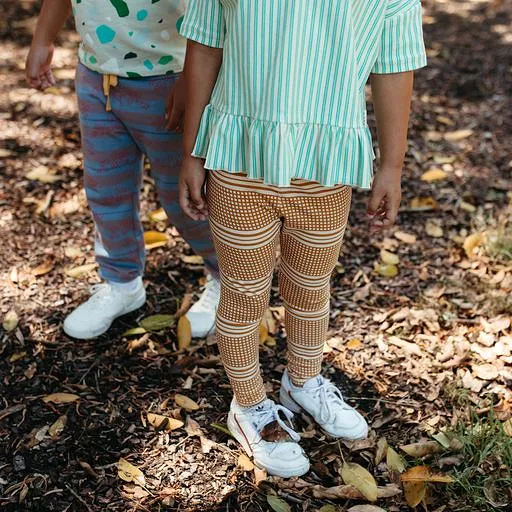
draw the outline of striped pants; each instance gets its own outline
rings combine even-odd
[[[105,96],[103,89],[103,75],[92,71],[80,64],[77,71],[76,88],[78,98],[84,167],[85,190],[97,230],[96,256],[102,277],[113,282],[128,282],[143,274],[145,259],[143,232],[139,212],[140,190],[142,182],[144,154],[148,157],[159,198],[170,220],[196,253],[202,255],[208,269],[214,273],[218,272],[214,246],[207,222],[194,222],[180,210],[177,194],[178,179],[182,156],[181,135],[170,132],[164,127],[166,102],[177,76],[162,76],[140,79],[119,78],[117,86],[110,88],[109,98]]]
[[[281,249],[279,276],[280,291],[285,307],[285,321],[288,340],[288,371],[293,382],[298,386],[320,373],[329,320],[330,278],[339,256],[351,202],[351,188],[344,186],[327,188],[315,183],[297,180],[289,187],[275,187],[238,175],[217,171],[209,173],[207,196],[211,229],[217,251],[221,277],[221,298],[217,316],[217,340],[222,360],[238,403],[243,406],[251,406],[264,400],[266,395],[259,367],[259,324],[268,306],[278,241]]]

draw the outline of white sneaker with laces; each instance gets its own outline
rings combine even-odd
[[[310,464],[304,452],[298,443],[300,436],[293,429],[291,423],[292,413],[284,407],[276,404],[268,398],[260,404],[247,408],[242,407],[233,399],[228,417],[227,425],[235,439],[240,443],[247,454],[253,457],[255,465],[266,470],[271,475],[286,478],[303,475],[309,470]],[[289,440],[268,441],[264,439],[264,429],[273,427],[278,430],[281,435],[285,434]]]
[[[322,376],[318,376],[310,379],[301,387],[293,385],[286,369],[281,380],[280,402],[287,408],[294,412],[299,412],[303,410],[311,416],[327,434],[335,438],[341,438],[349,440],[365,439],[368,434],[368,426],[362,415],[345,402],[339,389],[327,379]]]
[[[133,290],[128,291],[125,287],[108,282],[96,285],[91,288],[91,297],[85,302],[79,306],[65,319],[63,328],[66,334],[72,337],[80,339],[90,339],[99,336],[107,331],[114,320],[118,317],[136,310],[146,303],[146,293],[141,277],[134,286]]]
[[[220,299],[220,280],[215,278],[210,273],[207,277],[205,288],[198,301],[194,303],[185,316],[190,320],[192,337],[197,338],[203,338],[215,332],[215,326],[216,314]]]

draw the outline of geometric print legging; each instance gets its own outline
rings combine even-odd
[[[210,225],[218,257],[221,279],[221,298],[217,313],[217,341],[222,361],[237,401],[242,406],[251,406],[265,400],[266,394],[259,364],[259,325],[269,303],[271,284],[276,261],[277,246],[280,242],[279,288],[284,303],[288,350],[288,371],[293,384],[300,385],[320,373],[329,320],[330,292],[330,278],[338,259],[350,209],[352,189],[347,186],[324,187],[316,183],[295,179],[289,187],[275,187],[239,174],[232,174],[222,171],[208,172],[207,199]]]

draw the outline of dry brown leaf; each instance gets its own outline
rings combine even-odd
[[[181,394],[176,394],[175,397],[175,402],[177,406],[182,408],[188,411],[195,411],[199,409],[200,407],[196,402],[189,398]]]
[[[186,420],[185,430],[188,436],[192,437],[196,436],[200,437],[204,436],[201,428],[198,422],[193,419],[189,416],[188,417],[187,415]]]
[[[399,473],[403,473],[405,471],[406,467],[405,461],[403,459],[392,447],[388,447],[386,457],[386,464],[388,468],[392,471]]]
[[[467,138],[472,135],[473,131],[474,130],[468,129],[461,129],[463,130],[458,130],[450,132],[448,132],[444,134],[444,138],[446,141],[453,142],[458,142]]]
[[[435,238],[439,238],[443,236],[444,232],[442,227],[441,227],[439,223],[431,219],[428,219],[425,225],[425,230],[428,235]]]
[[[67,417],[66,415],[62,415],[51,425],[48,431],[49,435],[54,439],[57,439],[63,431],[67,423]]]
[[[411,444],[400,446],[401,450],[402,450],[410,456],[416,458],[420,458],[429,455],[441,452],[441,445],[436,441],[425,441],[423,442],[411,443]]]
[[[164,222],[168,220],[168,216],[163,208],[160,208],[150,213],[149,212],[148,217],[149,219],[154,222]]]
[[[148,231],[144,233],[144,241],[146,250],[150,250],[167,245],[169,238],[167,234],[162,232],[154,231]]]
[[[166,416],[161,415],[152,413],[148,413],[147,416],[148,423],[150,424],[158,430],[172,431],[180,428],[184,426],[184,422],[180,420]]]
[[[320,485],[313,485],[312,492],[314,497],[320,499],[351,499],[360,500],[366,497],[357,489],[351,485],[341,485],[327,488]],[[379,486],[377,489],[377,497],[380,499],[393,497],[401,494],[401,490],[396,484],[388,484],[385,486]]]
[[[421,179],[423,181],[429,182],[433,182],[443,180],[447,178],[448,174],[443,170],[439,168],[435,168],[429,170],[422,174]]]
[[[76,401],[80,399],[78,395],[70,393],[60,392],[62,393],[56,393],[50,394],[42,398],[42,401],[46,403],[51,403],[60,404],[71,403]]]
[[[201,256],[197,255],[183,255],[181,258],[184,263],[192,265],[202,265],[204,264],[204,260]]]
[[[262,469],[256,466],[254,468],[255,485],[257,487],[263,482],[267,480],[267,473],[265,469]]]
[[[375,461],[374,459],[375,466],[379,465],[387,454],[388,447],[388,443],[386,439],[386,438],[383,437],[378,440],[377,444],[377,448],[375,456]]]
[[[401,475],[402,482],[429,482],[450,483],[454,481],[450,476],[442,474],[433,473],[430,467],[426,466],[417,466],[410,469]]]
[[[200,438],[201,450],[203,454],[209,454],[211,450],[217,446],[217,443],[214,441],[209,439],[204,436],[200,436]]]
[[[31,273],[35,276],[41,276],[46,274],[50,272],[53,268],[53,260],[49,258],[32,270]]]
[[[74,278],[78,278],[83,276],[87,274],[97,268],[98,265],[95,263],[90,263],[92,264],[88,264],[77,266],[78,267],[69,268],[65,270],[65,274],[69,277]]]
[[[346,512],[386,512],[385,510],[377,506],[371,505],[357,505],[352,507]]]
[[[38,166],[26,174],[25,177],[30,180],[35,180],[39,181],[43,183],[47,183],[51,184],[62,179],[60,176],[56,175],[49,170],[47,166]]]
[[[344,463],[341,470],[341,476],[345,484],[354,486],[357,489],[370,501],[377,501],[377,485],[373,476],[363,467],[355,463]]]
[[[245,454],[240,454],[238,458],[237,465],[240,467],[245,471],[253,471],[255,467],[255,466],[248,456]]]
[[[269,335],[267,327],[262,323],[259,326],[259,342],[260,344],[264,344]]]
[[[408,233],[402,231],[398,231],[394,233],[395,238],[396,238],[401,241],[408,244],[412,244],[416,243],[417,239],[416,235]]]
[[[96,472],[90,464],[85,461],[79,460],[78,459],[79,465],[83,468],[85,472],[94,478],[99,479],[100,475]]]
[[[79,247],[75,246],[69,246],[64,248],[64,253],[66,257],[71,259],[83,257],[84,255],[82,251]]]
[[[132,482],[138,485],[143,486],[146,484],[144,475],[140,469],[133,465],[125,459],[121,458],[118,462],[117,466],[118,468],[118,474],[119,478],[123,480],[128,482]]]
[[[475,256],[475,252],[476,248],[480,246],[484,241],[484,235],[481,233],[473,233],[465,238],[463,245],[466,255],[470,260]]]
[[[270,308],[265,311],[265,312],[261,323],[265,326],[269,334],[270,335],[274,335],[277,333],[278,329],[278,324],[271,309]]]
[[[356,350],[362,347],[363,344],[361,340],[357,338],[355,338],[350,340],[346,343],[346,347],[351,350]]]
[[[181,350],[185,349],[189,347],[192,339],[191,326],[189,319],[185,316],[181,316],[178,321],[177,328],[177,332],[178,348]]]
[[[433,210],[437,208],[437,204],[436,200],[432,197],[414,197],[411,201],[409,206],[411,210],[420,211],[426,211]]]
[[[512,437],[512,418],[503,423],[503,427],[504,431],[507,436]]]
[[[185,294],[182,302],[179,308],[174,315],[174,319],[178,319],[185,315],[190,308],[192,304],[192,294],[188,293],[186,294]]]
[[[19,319],[17,313],[13,310],[9,310],[6,314],[3,319],[2,324],[3,329],[7,332],[10,332],[14,330],[18,325]]]
[[[484,380],[492,380],[498,378],[499,372],[497,368],[491,364],[483,364],[481,365],[473,365],[472,370],[473,374],[477,377]]]
[[[404,491],[406,500],[409,506],[414,508],[422,502],[425,497],[427,488],[425,482],[403,482]]]

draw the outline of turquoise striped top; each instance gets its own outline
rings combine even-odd
[[[181,31],[185,37],[205,45],[224,49],[223,62],[210,102],[204,112],[192,155],[205,159],[206,169],[245,173],[251,178],[262,179],[269,184],[287,187],[294,178],[316,181],[326,186],[343,184],[365,188],[371,188],[374,155],[366,115],[365,85],[371,73],[397,73],[413,70],[427,65],[422,29],[422,14],[420,0],[190,0]]]

